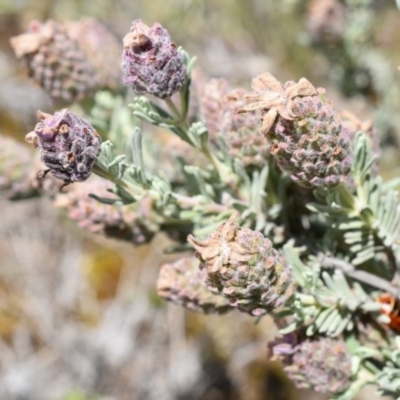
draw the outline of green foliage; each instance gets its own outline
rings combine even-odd
[[[382,369],[377,375],[376,377],[379,388],[378,393],[382,395],[393,396],[396,400],[400,399],[400,354],[399,341],[397,338],[396,343],[397,348],[393,351],[385,353],[387,360]]]
[[[294,314],[294,321],[282,330],[282,333],[287,333],[303,326],[307,326],[306,334],[311,337],[317,333],[333,337],[340,335],[345,331],[353,331],[356,315],[372,313],[379,321],[383,318],[379,314],[380,304],[376,303],[365,291],[359,283],[355,282],[350,286],[341,270],[335,270],[332,275],[325,271],[321,271],[321,262],[316,258],[312,259],[307,266],[303,264],[294,248],[289,244],[284,247],[284,252],[289,262],[298,285],[302,288],[302,292],[298,292],[288,314]]]
[[[341,250],[349,253],[353,265],[361,265],[372,259],[376,258],[382,253],[390,254],[391,259],[399,248],[397,241],[400,236],[400,206],[397,193],[393,188],[398,184],[398,179],[384,184],[381,178],[372,176],[371,171],[374,161],[374,157],[372,153],[370,140],[360,131],[356,137],[354,148],[354,161],[352,175],[355,187],[354,192],[343,186],[327,191],[316,192],[316,196],[321,202],[308,205],[309,209],[314,212],[318,212],[325,216],[331,225],[330,238],[340,237],[336,242],[337,250]]]

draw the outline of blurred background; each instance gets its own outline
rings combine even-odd
[[[37,400],[156,400],[251,400],[322,399],[326,398],[306,391],[295,391],[277,364],[267,361],[267,342],[277,335],[276,328],[267,316],[256,324],[253,318],[235,312],[224,316],[201,316],[164,302],[156,294],[155,285],[160,265],[176,258],[163,254],[162,249],[173,241],[162,234],[157,234],[149,244],[138,246],[122,243],[83,231],[45,197],[15,202],[0,198],[0,399]],[[149,25],[157,21],[167,28],[175,42],[197,57],[197,66],[208,77],[227,77],[233,84],[249,88],[252,77],[265,70],[272,72],[280,81],[305,77],[315,85],[324,87],[338,109],[351,112],[363,121],[372,119],[379,134],[381,172],[384,178],[399,176],[400,116],[400,75],[396,67],[400,65],[400,13],[392,0],[281,0],[277,1],[187,0],[98,0],[91,2],[80,0],[0,0],[0,167],[10,155],[3,142],[10,137],[23,143],[23,137],[35,126],[37,109],[53,113],[54,106],[50,98],[27,78],[26,70],[16,58],[9,43],[10,37],[23,33],[31,20],[75,20],[87,16],[99,19],[121,40],[128,31],[132,20],[139,18]],[[366,388],[358,399],[373,399],[373,388]]]

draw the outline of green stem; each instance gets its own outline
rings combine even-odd
[[[207,146],[201,148],[202,152],[212,164],[218,173],[222,182],[226,181],[226,179],[222,179],[229,176],[231,177],[233,182],[236,178],[236,176],[230,174],[230,172],[226,166],[218,160],[219,159],[213,155],[215,154],[212,154]]]
[[[168,98],[164,100],[168,106],[172,113],[174,115],[178,122],[182,121],[182,117],[180,113],[180,112],[171,99],[172,98]]]
[[[108,170],[106,169],[100,164],[96,161],[93,167],[93,173],[94,173],[99,176],[112,182],[115,183],[115,181],[114,177],[110,174]]]
[[[161,200],[160,192],[150,189],[145,189],[128,180],[123,178],[118,180],[102,165],[96,162],[93,168],[93,172],[99,176],[117,185],[121,186],[128,191],[133,198],[143,197],[147,195],[154,200]],[[226,207],[214,202],[207,201],[205,202],[199,201],[200,197],[192,197],[172,192],[170,197],[174,198],[180,210],[192,209],[196,207],[204,208],[212,212],[219,213],[226,211]],[[171,221],[178,222],[178,220],[172,219],[169,217]]]
[[[321,264],[324,268],[338,269],[351,278],[375,288],[382,290],[398,298],[400,292],[399,288],[393,285],[388,281],[375,275],[363,270],[358,270],[350,263],[344,260],[333,258],[335,257],[327,257],[322,253],[318,254],[318,259]]]
[[[176,120],[175,122],[177,126],[183,128],[187,133],[190,127],[188,122],[187,122],[185,117],[178,109],[174,103],[171,99],[172,98],[168,98],[164,100],[172,113]]]
[[[184,86],[184,89],[181,89],[180,93],[181,109],[181,113],[184,120],[186,120],[188,114],[189,104],[188,104],[190,96],[186,102],[185,95],[186,90],[190,90],[190,83],[186,82]],[[189,85],[189,89],[188,87]]]
[[[171,99],[172,98],[166,98],[165,101],[171,112],[176,119],[176,125],[183,130],[185,134],[188,138],[192,145],[194,147],[200,150],[204,154],[214,167],[218,173],[222,181],[224,181],[222,178],[230,175],[228,170],[224,164],[223,164],[212,154],[207,146],[201,146],[200,149],[197,143],[198,141],[191,135],[189,130],[190,128],[189,124],[178,109]]]
[[[115,184],[117,184],[127,190],[131,194],[133,198],[142,197],[147,193],[151,195],[150,197],[156,200],[160,200],[161,198],[157,191],[151,190],[147,191],[123,178],[118,180],[102,165],[96,162],[93,168],[93,172],[103,178],[106,179]]]

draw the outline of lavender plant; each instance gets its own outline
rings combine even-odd
[[[364,124],[347,115],[344,122],[323,88],[316,88],[306,79],[282,83],[269,72],[263,72],[253,79],[251,92],[221,79],[198,83],[193,73],[194,59],[183,49],[172,43],[167,30],[157,23],[150,27],[137,19],[123,40],[121,66],[124,84],[137,95],[124,109],[125,93],[97,90],[90,113],[80,116],[66,109],[50,114],[38,112],[39,123],[25,139],[39,150],[48,173],[70,185],[54,199],[83,228],[138,245],[148,241],[159,231],[167,233],[177,241],[176,246],[164,250],[177,253],[177,262],[162,265],[157,286],[160,296],[192,311],[208,313],[244,312],[258,318],[268,313],[276,321],[282,336],[268,345],[272,356],[282,361],[284,369],[297,387],[328,393],[332,399],[351,400],[363,385],[375,384],[379,393],[400,397],[400,363],[395,320],[391,314],[399,300],[400,226],[400,205],[396,190],[399,180],[383,182],[376,163],[378,149],[371,124]],[[45,66],[49,80],[36,79],[51,96],[69,79],[60,81],[58,67],[71,62],[70,54],[60,54],[58,40],[66,40],[65,34],[41,36],[31,33],[12,40],[17,56],[28,56],[31,77],[43,77]],[[71,101],[80,99],[80,87],[74,84],[63,98]],[[60,76],[74,78],[78,62],[73,61]],[[325,32],[335,42],[342,31],[340,20],[331,31]],[[392,308],[378,300],[383,294],[393,300]],[[198,116],[191,115],[190,102],[198,104]],[[80,65],[93,65],[91,57],[79,59]],[[41,27],[54,33],[55,23],[46,23]],[[93,172],[101,178],[86,181]],[[75,44],[73,34],[67,40]],[[343,15],[339,5],[338,18]]]

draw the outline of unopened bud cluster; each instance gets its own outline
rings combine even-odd
[[[293,277],[284,257],[273,247],[271,241],[263,236],[260,232],[246,228],[242,228],[234,222],[237,215],[233,214],[231,218],[208,236],[204,241],[189,235],[188,242],[194,247],[201,262],[200,266],[203,278],[211,292],[222,295],[229,299],[231,306],[255,316],[263,315],[283,306],[291,299],[296,287]]]
[[[199,260],[193,257],[184,257],[173,263],[163,264],[161,268],[157,283],[158,294],[165,299],[171,301],[192,311],[207,313],[223,313],[232,309],[227,299],[221,296],[213,294],[207,289],[206,285],[202,279],[199,267]]]
[[[79,184],[71,186],[66,193],[58,194],[55,203],[56,206],[67,210],[69,217],[77,222],[80,227],[93,233],[100,234],[107,237],[130,242],[136,244],[141,244],[149,242],[154,235],[155,227],[150,225],[151,217],[151,199],[143,198],[137,203],[127,205],[109,204],[103,204],[88,195],[92,193],[107,198],[111,198],[110,193],[106,190],[112,187],[106,180],[100,178],[92,177],[84,184]]]
[[[310,82],[303,78],[297,83],[290,81],[283,84],[278,81],[270,74],[265,72],[261,74],[253,80],[252,87],[259,94],[248,97],[254,101],[241,111],[246,112],[259,109],[264,110],[262,131],[271,145],[270,153],[276,157],[279,167],[290,174],[292,179],[301,185],[307,187],[333,187],[343,182],[351,167],[350,143],[348,131],[342,126],[340,114],[334,111],[332,103],[325,98],[323,89],[317,90]]]
[[[175,44],[171,42],[169,34],[160,24],[156,23],[150,28],[140,20],[135,20],[132,24],[130,31],[123,39],[122,70],[124,84],[132,88],[136,94],[150,94],[163,99],[168,98],[182,87],[186,79],[186,68],[183,61],[183,56],[177,49]]]
[[[81,20],[75,21],[68,21],[65,25],[68,33],[72,40],[79,44],[80,48],[84,54],[86,59],[92,66],[96,74],[97,88],[107,88],[113,90],[118,89],[121,84],[121,80],[119,67],[121,47],[119,42],[115,36],[109,31],[105,25],[93,18],[82,18]]]
[[[282,361],[284,369],[288,376],[294,383],[297,388],[307,388],[318,392],[334,394],[342,392],[347,389],[350,384],[351,374],[351,356],[343,340],[336,338],[323,337],[313,338],[308,338],[300,340],[297,333],[290,333],[270,343],[269,347],[273,357]]]
[[[210,138],[214,143],[218,143],[217,134],[221,134],[232,156],[240,159],[246,166],[253,165],[262,165],[266,163],[269,152],[269,145],[259,130],[260,112],[256,111],[243,114],[238,113],[246,104],[245,98],[248,93],[243,88],[232,88],[226,80],[222,79],[212,79],[205,84],[200,93],[200,103],[201,113],[210,134]]]
[[[78,42],[71,38],[66,27],[59,23],[50,20],[43,24],[37,21],[32,23],[27,33],[15,37],[11,39],[11,43],[17,56],[24,59],[29,71],[31,78],[49,94],[53,99],[68,102],[78,101],[93,93],[98,83],[97,76],[95,69],[86,57],[85,54],[79,46]]]
[[[66,184],[83,181],[87,179],[90,175],[95,161],[99,155],[101,150],[101,138],[95,129],[87,122],[65,108],[51,115],[38,111],[38,117],[40,121],[36,126],[34,131],[27,134],[26,140],[39,148],[42,160],[54,177],[62,180]]]

